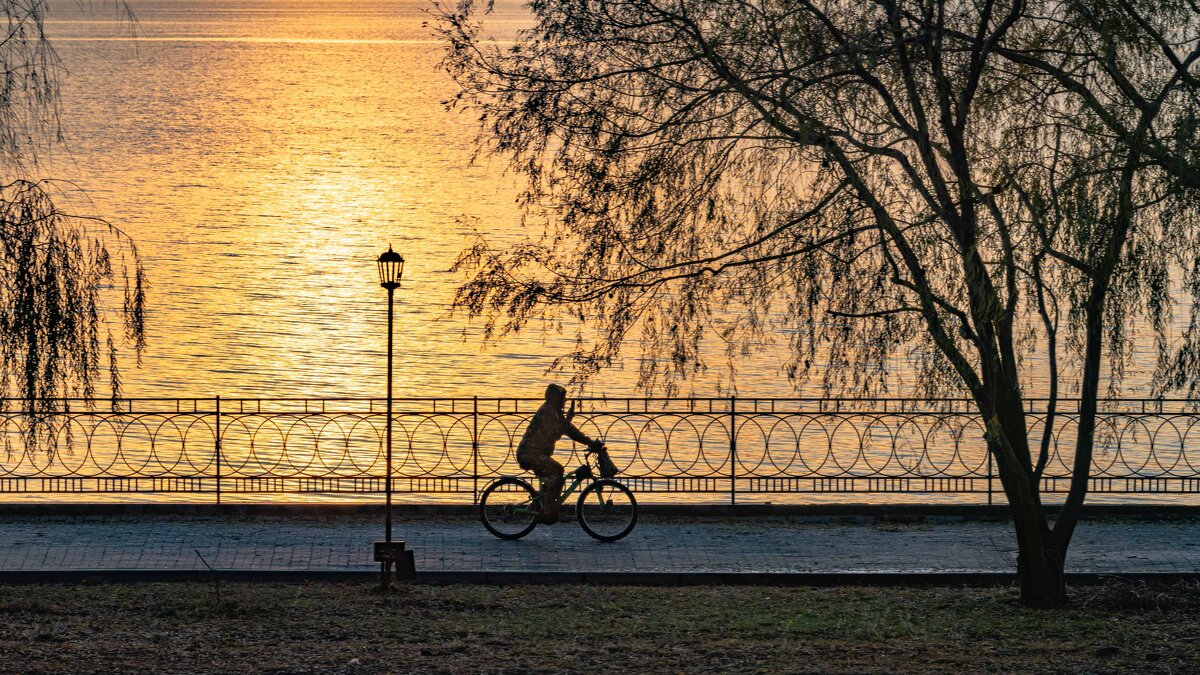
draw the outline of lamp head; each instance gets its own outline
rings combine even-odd
[[[388,250],[379,256],[377,262],[381,287],[391,290],[399,288],[405,263],[404,258],[397,253],[393,251],[390,244]]]

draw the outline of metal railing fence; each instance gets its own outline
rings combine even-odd
[[[637,492],[714,494],[735,502],[739,495],[780,493],[985,493],[990,497],[1001,490],[983,439],[983,426],[970,401],[959,399],[778,399],[729,397],[580,399],[575,423],[588,435],[605,439],[626,483]],[[210,399],[70,400],[67,411],[48,419],[52,442],[28,445],[20,400],[0,400],[0,493],[193,493],[213,495],[280,493],[374,494],[385,489],[385,399]],[[521,473],[515,461],[515,446],[541,399],[475,398],[394,399],[394,490],[399,493],[476,495],[494,477]],[[1095,493],[1200,493],[1200,414],[1200,400],[1109,399],[1102,401],[1090,487]],[[1046,493],[1065,493],[1069,483],[1078,401],[1060,400],[1042,487]],[[1027,411],[1033,443],[1040,440],[1046,417],[1044,400],[1030,400]],[[568,468],[583,461],[572,441],[563,439],[556,455]]]

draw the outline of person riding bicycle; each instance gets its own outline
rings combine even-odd
[[[575,403],[564,413],[566,389],[559,385],[551,383],[545,390],[545,400],[534,415],[526,429],[517,450],[518,465],[523,469],[532,471],[542,480],[542,511],[537,519],[539,523],[552,524],[559,520],[559,498],[564,482],[564,467],[552,457],[557,441],[564,435],[577,442],[588,446],[590,450],[598,450],[604,442],[589,438],[571,423],[574,413]]]

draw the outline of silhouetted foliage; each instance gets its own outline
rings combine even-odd
[[[488,338],[519,330],[531,319],[573,313],[593,330],[567,358],[583,378],[614,362],[627,341],[641,342],[642,387],[690,377],[705,367],[703,344],[714,332],[737,352],[787,334],[789,377],[820,379],[831,394],[873,393],[886,386],[888,359],[906,355],[918,370],[917,395],[969,395],[982,415],[1017,529],[1022,596],[1031,605],[1064,602],[1063,561],[1088,488],[1101,375],[1116,389],[1131,354],[1129,335],[1144,325],[1157,337],[1160,386],[1196,386],[1200,379],[1199,113],[1200,7],[1194,1],[1122,0],[1004,1],[982,0],[642,0],[534,1],[536,24],[508,48],[482,38],[483,10],[467,0],[441,14],[447,68],[462,87],[457,104],[479,114],[483,144],[527,178],[523,206],[546,222],[546,238],[499,251],[480,241],[457,264],[471,275],[457,295],[456,306],[484,319]],[[1047,382],[1051,398],[1079,396],[1073,478],[1064,508],[1044,509],[1038,487],[1058,409],[1052,401],[1040,444],[1030,437],[1023,389]],[[1181,342],[1170,339],[1174,295],[1190,292],[1192,323]]]
[[[119,345],[130,345],[139,358],[145,344],[145,275],[136,246],[123,232],[98,218],[68,214],[59,207],[79,191],[68,184],[38,179],[39,154],[61,140],[59,121],[59,82],[64,67],[42,31],[46,7],[42,0],[6,0],[2,3],[7,32],[0,41],[0,66],[5,74],[0,81],[0,294],[0,397],[15,396],[25,400],[28,442],[54,441],[49,414],[65,409],[64,397],[93,397],[98,381],[105,379],[113,399],[120,397]]]

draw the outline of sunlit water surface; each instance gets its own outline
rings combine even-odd
[[[47,28],[68,70],[62,96],[67,143],[52,154],[46,173],[80,184],[94,203],[92,210],[133,234],[145,255],[150,279],[149,347],[144,367],[125,371],[127,396],[379,396],[383,390],[385,292],[376,285],[373,259],[390,243],[408,259],[404,288],[398,292],[396,383],[399,396],[538,395],[553,357],[570,350],[574,329],[538,331],[481,351],[477,328],[447,309],[461,274],[448,272],[456,255],[472,241],[473,227],[499,243],[541,234],[522,230],[514,202],[518,185],[499,159],[472,164],[476,129],[473,115],[446,111],[443,103],[456,89],[439,65],[444,50],[429,26],[428,1],[228,0],[130,0],[134,24],[109,4],[54,1]],[[743,396],[814,395],[817,387],[795,387],[780,372],[780,349],[739,362],[735,388]],[[636,363],[631,359],[592,382],[590,394],[635,395]],[[496,38],[511,39],[530,19],[518,2],[500,2],[486,24]],[[681,391],[701,395],[727,394],[729,381],[719,345],[715,345],[711,369]],[[913,380],[899,359],[888,392],[907,395]],[[1142,384],[1141,372],[1134,368],[1131,384]]]

